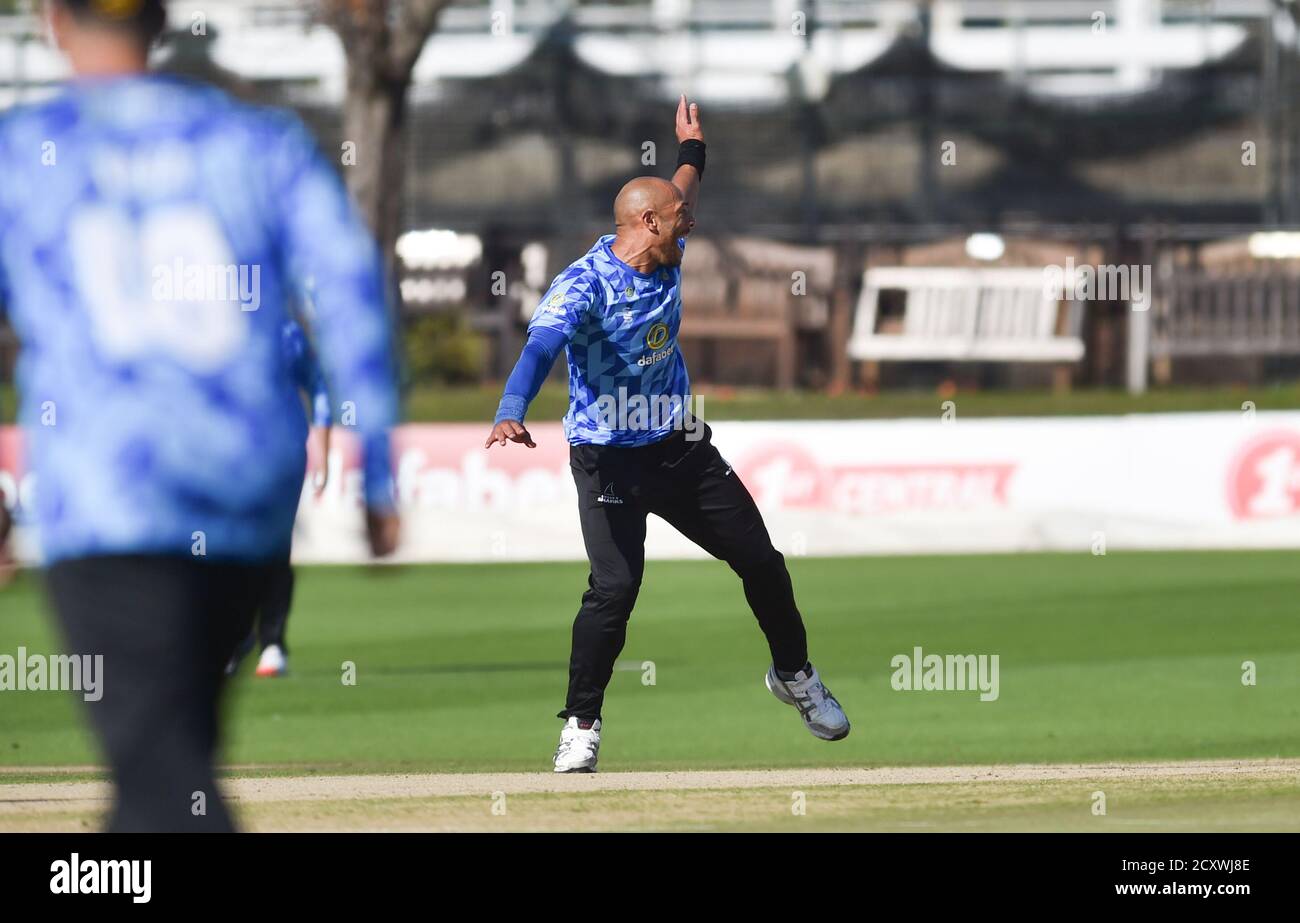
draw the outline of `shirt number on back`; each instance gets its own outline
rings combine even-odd
[[[247,340],[249,321],[238,297],[239,268],[234,265],[227,241],[212,215],[205,208],[190,204],[152,210],[135,224],[122,210],[101,204],[84,207],[70,220],[69,235],[78,293],[90,317],[93,338],[107,358],[125,362],[161,353],[199,374],[214,372],[225,366]],[[233,298],[230,283],[235,282]]]

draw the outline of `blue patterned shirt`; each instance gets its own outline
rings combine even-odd
[[[635,446],[656,443],[682,425],[683,408],[689,401],[689,376],[677,342],[681,318],[681,267],[662,266],[648,275],[635,270],[611,253],[614,234],[601,237],[586,254],[558,275],[534,312],[528,331],[547,329],[558,332],[567,341],[570,405],[564,420],[566,439],[572,444]]]
[[[306,128],[291,114],[241,104],[219,90],[170,76],[140,75],[73,82],[50,101],[0,117],[0,286],[21,345],[17,378],[29,466],[36,478],[35,521],[46,561],[100,554],[156,553],[262,560],[286,552],[303,477],[302,406],[282,334],[298,287],[309,278],[316,288],[310,323],[342,424],[353,426],[363,446],[367,501],[378,506],[392,503],[387,434],[397,415],[391,333],[378,248]]]

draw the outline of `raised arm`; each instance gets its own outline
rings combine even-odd
[[[700,183],[704,168],[705,145],[698,104],[688,102],[684,93],[680,98],[676,116],[676,134],[679,144],[678,164],[672,179],[673,184],[679,189],[690,212],[694,214],[698,202]]]

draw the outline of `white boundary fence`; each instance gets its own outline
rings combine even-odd
[[[1261,412],[1018,419],[717,423],[713,440],[756,496],[777,546],[788,555],[822,555],[1152,549],[1156,548],[1300,548],[1300,413]],[[397,434],[397,478],[405,517],[402,561],[581,560],[583,553],[566,447],[557,424],[540,424],[532,429],[539,448],[482,449],[483,425],[413,425]],[[330,487],[319,501],[305,493],[296,535],[295,558],[303,562],[343,562],[364,560],[359,521],[359,478],[350,442],[339,440]],[[652,558],[700,557],[704,554],[652,516],[647,545]],[[19,490],[29,503],[35,480],[0,468],[0,485],[9,503]],[[34,557],[31,530],[20,530],[19,547],[26,559]]]

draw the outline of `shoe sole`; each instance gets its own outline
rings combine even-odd
[[[773,685],[770,669],[765,675],[764,679],[765,685],[771,694],[781,702],[797,709],[795,702],[778,686]],[[812,726],[805,720],[805,727],[818,739],[832,742],[844,739],[849,735],[852,726],[847,724],[842,733],[832,736],[820,732]],[[803,716],[801,711],[801,721]]]
[[[287,668],[280,670],[267,670],[259,669],[254,672],[257,677],[278,677],[287,675]]]

